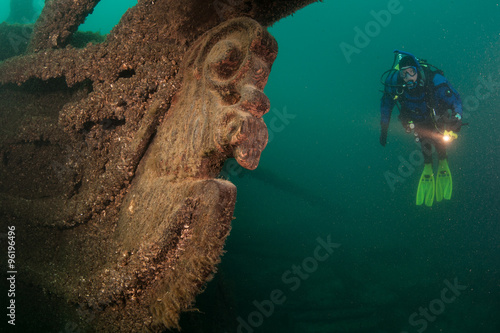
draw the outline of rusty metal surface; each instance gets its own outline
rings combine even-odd
[[[0,213],[2,224],[15,224],[24,237],[20,239],[21,257],[25,264],[25,280],[92,314],[92,323],[82,323],[100,331],[135,332],[146,330],[160,331],[166,327],[177,327],[179,313],[192,307],[195,296],[213,273],[222,253],[225,239],[229,233],[236,195],[234,184],[216,178],[226,158],[233,157],[245,168],[254,169],[267,142],[267,129],[261,118],[269,109],[270,102],[262,92],[277,52],[277,44],[264,27],[312,1],[235,1],[233,6],[219,7],[199,1],[139,1],[138,5],[127,12],[104,43],[77,49],[70,46],[58,49],[66,43],[58,37],[51,45],[44,28],[62,37],[60,31],[73,31],[63,24],[44,27],[43,19],[53,14],[47,9],[36,27],[30,50],[36,52],[10,59],[0,65],[1,130]],[[90,3],[78,2],[82,5],[70,17],[89,9]]]

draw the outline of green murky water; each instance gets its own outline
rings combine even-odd
[[[269,29],[279,43],[279,54],[265,90],[273,105],[265,118],[270,134],[270,141],[262,156],[259,168],[251,173],[240,168],[223,174],[239,187],[233,227],[219,271],[196,303],[201,312],[184,316],[181,323],[185,332],[273,332],[302,333],[367,332],[380,333],[409,332],[495,333],[500,331],[500,239],[499,160],[500,52],[499,1],[485,0],[474,4],[464,1],[330,1],[314,4],[279,22]],[[381,147],[378,139],[380,128],[380,76],[392,63],[394,49],[403,49],[439,67],[461,95],[464,106],[464,117],[468,123],[448,150],[454,185],[453,197],[450,201],[435,203],[433,207],[415,206],[415,195],[422,164],[411,158],[419,148],[404,131],[393,113],[387,147]],[[90,29],[106,34],[118,20],[123,11],[135,2],[102,0],[95,13],[80,30]],[[6,19],[8,1],[1,0],[0,20]],[[391,183],[386,177],[388,173],[400,176],[401,182]]]

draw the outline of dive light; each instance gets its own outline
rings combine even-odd
[[[443,141],[449,143],[447,142],[451,142],[459,137],[458,136],[458,135],[452,131],[445,130],[443,136]]]

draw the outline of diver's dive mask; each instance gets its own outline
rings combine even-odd
[[[399,77],[405,81],[405,86],[409,88],[407,89],[412,89],[416,87],[417,85],[417,68],[414,66],[408,66],[404,67],[399,70]]]
[[[417,74],[417,70],[416,67],[412,66],[408,66],[400,69],[399,72],[401,78],[404,79],[410,78]]]

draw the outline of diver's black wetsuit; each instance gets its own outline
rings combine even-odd
[[[399,118],[405,128],[412,122],[415,126],[414,130],[417,134],[421,142],[425,163],[432,163],[432,144],[436,149],[440,160],[446,158],[446,150],[444,144],[438,136],[438,130],[442,132],[444,129],[444,124],[448,117],[448,109],[452,109],[452,118],[456,114],[462,115],[462,105],[460,97],[457,91],[453,89],[450,84],[444,76],[438,73],[434,73],[426,68],[423,69],[426,79],[422,80],[420,72],[417,82],[423,82],[416,87],[412,89],[403,86],[403,80],[398,76],[398,71],[394,71],[386,77],[386,85],[381,102],[381,120],[382,134],[380,140],[381,144],[385,145],[386,138],[392,110],[396,104],[396,99],[400,104],[400,113]],[[460,130],[459,126],[456,131]]]

